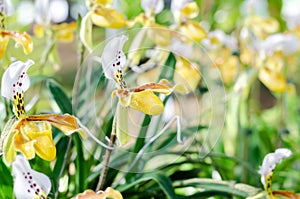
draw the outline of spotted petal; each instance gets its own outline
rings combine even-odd
[[[275,152],[267,154],[264,158],[262,165],[260,168],[259,172],[261,175],[261,181],[264,186],[266,183],[266,176],[267,176],[272,172],[276,165],[277,164],[281,162],[284,159],[290,156],[291,156],[292,152],[288,149],[284,148],[280,148],[276,150],[275,151]]]
[[[29,163],[24,156],[20,155],[18,155],[12,165],[12,174],[14,177],[14,193],[17,199],[23,199],[42,198],[46,198],[49,193],[51,189],[51,183],[49,178],[44,174],[31,169],[31,168]]]
[[[30,80],[26,72],[30,66],[34,64],[35,63],[31,60],[26,61],[28,62],[15,61],[17,62],[12,63],[9,67],[4,73],[2,77],[1,91],[1,95],[6,98],[11,100],[15,92],[24,92],[29,88],[30,84]]]
[[[128,36],[122,35],[121,36],[111,39],[106,45],[103,52],[101,59],[103,70],[106,77],[106,78],[111,79],[116,79],[116,76],[115,76],[118,71],[122,71],[122,69],[124,66],[126,62],[126,58],[122,49],[124,45],[124,43],[128,40]]]

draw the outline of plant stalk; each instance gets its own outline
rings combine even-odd
[[[111,149],[106,149],[105,157],[104,162],[104,163],[98,183],[96,188],[96,192],[97,192],[103,189],[108,170],[108,166],[112,151]],[[112,147],[113,147],[114,144],[116,139],[116,119],[114,119],[112,133],[110,137],[110,141],[109,146]]]

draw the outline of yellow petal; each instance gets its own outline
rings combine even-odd
[[[256,36],[261,39],[262,39],[266,38],[269,34],[277,32],[279,28],[279,24],[276,19],[270,17],[268,18],[264,18],[260,16],[252,15],[245,19],[245,25],[251,29],[255,35]]]
[[[149,115],[160,115],[164,110],[164,106],[162,102],[159,98],[159,97],[154,94],[151,90],[143,90],[145,91],[138,92],[134,92],[132,95],[130,103],[130,107],[134,109]]]
[[[198,6],[196,2],[189,2],[191,3],[187,3],[185,7],[181,9],[181,14],[182,18],[190,18],[190,19],[194,18],[198,15],[199,11]]]
[[[20,132],[19,132],[15,134],[14,138],[14,142],[15,148],[16,150],[21,152],[25,155],[26,159],[33,159],[35,156],[35,152],[34,143],[37,141],[33,140],[26,140]]]
[[[206,32],[203,28],[198,22],[190,20],[188,20],[180,26],[180,32],[184,35],[191,38],[191,39],[197,41],[195,42],[199,42],[206,37]]]
[[[9,119],[5,125],[1,133],[0,146],[0,153],[3,153],[5,163],[9,166],[11,162],[15,160],[16,154],[14,143],[14,137],[17,132],[16,130],[15,132],[15,126],[16,126],[18,122],[16,118],[17,117],[13,117]]]
[[[16,44],[16,46],[21,45],[23,46],[24,52],[26,54],[30,53],[33,49],[33,43],[30,37],[27,33],[13,32],[6,31],[2,31],[2,35],[10,37],[15,40]]]
[[[37,154],[39,156],[43,159],[47,161],[51,161],[55,159],[56,155],[56,148],[53,139],[48,136],[44,135],[46,136],[39,136],[35,138],[36,142],[34,143],[34,147]]]
[[[0,34],[0,58],[1,60],[6,50],[9,39],[8,37],[2,37]]]
[[[280,73],[275,72],[270,70],[267,68],[262,68],[259,72],[259,78],[262,83],[273,92],[278,92],[280,93],[286,91],[289,87],[284,76]]]
[[[126,144],[129,140],[128,125],[128,110],[127,108],[122,106],[119,104],[118,104],[116,113],[117,117],[115,117],[116,121],[117,121],[116,132],[117,138],[119,141],[121,146]]]
[[[152,24],[147,30],[147,35],[156,45],[163,46],[168,46],[170,44],[171,38],[171,33],[166,27],[156,24]]]
[[[35,35],[40,38],[42,38],[44,35],[45,29],[44,25],[38,24],[37,23],[34,27],[34,31],[33,29]]]
[[[86,137],[86,133],[80,128],[75,117],[68,114],[61,115],[55,114],[46,114],[42,115],[33,115],[25,117],[24,119],[28,121],[47,121],[51,123],[51,125],[52,125],[61,130],[64,134],[69,135],[75,132],[77,132],[84,138]]]
[[[24,122],[21,127],[21,130],[22,134],[28,136],[29,140],[32,140],[35,151],[41,158],[45,160],[50,161],[54,160],[56,156],[56,150],[54,142],[52,138],[52,131],[51,126],[49,122]]]
[[[198,85],[200,81],[201,78],[200,73],[195,67],[192,63],[191,63],[185,59],[181,58],[178,57],[177,59],[175,72],[174,76],[174,80],[176,83],[186,85],[186,86],[190,91],[194,91]]]
[[[114,9],[108,8],[102,7],[104,6],[100,6],[96,8],[91,16],[92,22],[96,25],[101,27],[110,28],[121,28],[126,25],[126,21],[123,15],[116,10]]]
[[[93,12],[88,12],[82,19],[80,29],[79,36],[81,40],[81,41],[86,48],[90,51],[92,51],[93,47],[92,38],[92,26],[93,26],[91,17],[93,14]]]
[[[56,25],[53,26],[53,30],[55,31],[55,37],[57,41],[68,42],[69,42],[73,41],[74,37],[74,33],[76,30],[77,24],[76,22],[73,22],[69,23],[64,23]]]
[[[106,6],[111,6],[113,4],[113,0],[96,0],[94,1],[96,5],[100,5],[99,4]]]

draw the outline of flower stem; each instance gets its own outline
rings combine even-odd
[[[103,189],[106,177],[108,170],[108,166],[112,151],[112,150],[107,148],[106,150],[104,162],[100,177],[99,178],[98,184],[96,188],[96,192],[97,192]],[[115,117],[113,122],[113,126],[112,133],[110,137],[110,141],[109,146],[112,148],[115,142],[116,138],[116,117]]]

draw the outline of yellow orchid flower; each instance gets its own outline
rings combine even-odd
[[[29,54],[33,49],[33,43],[30,37],[27,33],[23,33],[12,31],[7,31],[5,30],[1,31],[0,29],[0,59],[2,58],[4,54],[10,37],[11,38],[15,41],[16,45],[14,46],[17,47],[22,44],[25,55],[26,54]]]
[[[141,5],[145,13],[142,13],[136,17],[133,21],[134,22],[128,23],[132,25],[131,26],[136,23],[138,23],[142,24],[145,28],[146,33],[149,38],[157,45],[162,46],[167,46],[170,44],[171,36],[169,29],[167,27],[160,25],[155,22],[155,14],[156,14],[160,13],[163,9],[164,8],[164,4],[163,0],[141,0]]]
[[[279,28],[279,24],[275,19],[270,17],[266,18],[259,16],[255,15],[251,15],[246,18],[244,22],[245,23],[245,27],[249,28],[254,34],[257,37],[261,39],[264,39],[269,35],[276,32]]]
[[[90,7],[89,5],[90,10],[83,18],[81,23],[80,32],[80,38],[83,43],[88,50],[91,51],[93,47],[92,40],[92,28],[93,24],[99,26],[99,27],[110,28],[121,28],[127,25],[128,25],[128,23],[123,14],[122,14],[115,9],[110,7],[112,2],[113,1],[106,0],[102,1],[98,0],[94,1],[90,1]]]
[[[74,39],[74,34],[76,30],[77,25],[76,22],[73,22],[69,23],[55,24],[50,26],[51,31],[53,31],[55,38],[56,41],[61,42],[72,42]],[[34,34],[40,38],[44,36],[46,26],[41,24],[36,24],[34,27]]]
[[[176,63],[175,67],[176,67],[174,76],[174,80],[177,84],[188,85],[186,86],[189,90],[193,91],[196,89],[201,79],[201,76],[199,70],[197,70],[193,64],[187,60],[181,57],[176,57]]]
[[[100,193],[96,193],[92,190],[87,190],[82,193],[78,194],[75,198],[74,196],[73,199],[104,199],[108,198],[113,199],[123,199],[123,198],[120,192],[109,187],[104,190],[106,191],[100,191]]]
[[[30,66],[34,64],[33,60],[29,60],[24,63],[20,61],[13,62],[2,76],[1,93],[3,97],[13,101],[15,117],[9,120],[4,129],[1,135],[0,149],[3,153],[6,163],[10,164],[16,157],[16,152],[19,151],[24,154],[27,159],[31,159],[35,157],[35,154],[48,161],[54,160],[56,156],[56,150],[54,142],[52,138],[52,132],[51,125],[61,130],[64,134],[69,135],[75,132],[80,133],[82,137],[85,137],[85,131],[80,128],[76,118],[73,116],[67,114],[63,115],[54,114],[36,115],[25,115],[24,102],[24,92],[30,87],[30,80],[26,72]]]
[[[126,108],[129,107],[149,115],[157,115],[161,114],[164,110],[164,106],[162,102],[158,96],[153,93],[155,92],[160,93],[168,95],[174,90],[180,91],[184,90],[181,86],[176,86],[172,87],[170,83],[166,80],[162,80],[158,83],[148,83],[136,88],[127,88],[123,77],[123,73],[122,69],[126,62],[126,58],[124,53],[122,50],[124,43],[128,40],[127,36],[122,35],[111,40],[107,43],[104,49],[103,53],[101,57],[101,61],[104,73],[107,78],[116,81],[118,89],[112,93],[112,97],[118,96],[119,100],[116,117],[116,121],[124,124],[126,123],[119,120],[127,120],[127,117],[118,117],[118,115],[125,115]],[[127,131],[126,127],[122,127],[117,124],[117,136],[119,140],[120,136],[118,133],[119,129],[121,129],[123,135]],[[124,141],[120,140],[121,144],[126,143],[128,140]]]
[[[197,3],[190,0],[175,0],[177,1],[172,1],[171,7],[171,11],[175,20],[176,24],[177,22],[178,29],[182,34],[188,37],[197,42],[199,42],[205,38],[207,34],[203,27],[199,24],[201,23],[192,20],[190,20],[194,18],[198,15],[199,11]]]

